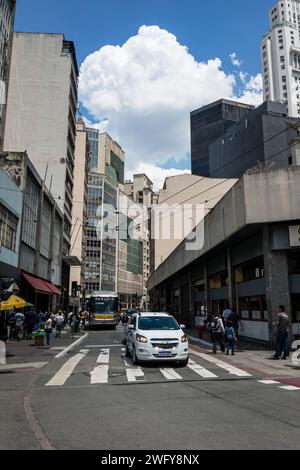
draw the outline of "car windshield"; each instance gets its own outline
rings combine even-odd
[[[179,330],[180,328],[175,319],[171,317],[141,317],[143,318],[139,318],[138,328],[141,330]]]

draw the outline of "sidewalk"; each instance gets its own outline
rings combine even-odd
[[[80,332],[74,334],[73,339],[69,327],[66,327],[62,332],[61,338],[55,338],[55,329],[51,337],[50,347],[46,346],[35,346],[34,339],[30,340],[23,339],[18,342],[14,340],[8,341],[6,347],[6,361],[7,365],[12,364],[41,363],[48,362],[56,356],[61,351],[69,346],[83,336],[86,332],[81,330]]]
[[[270,347],[245,341],[246,340],[240,340],[235,352],[237,353],[233,356],[227,356],[219,351],[215,357],[219,357],[221,361],[226,361],[250,372],[257,373],[257,372],[265,374],[268,377],[300,377],[300,366],[296,366],[292,364],[291,360],[287,359],[286,361],[280,360],[276,361],[271,359],[275,352]],[[207,354],[212,354],[212,345],[209,333],[203,334],[203,339],[198,339],[197,330],[186,330],[191,347],[197,351],[201,351]]]

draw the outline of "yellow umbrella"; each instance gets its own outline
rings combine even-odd
[[[6,301],[1,302],[0,310],[3,311],[7,310],[11,310],[15,308],[24,308],[26,304],[26,301],[18,296],[13,295]]]

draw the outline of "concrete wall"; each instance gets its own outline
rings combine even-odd
[[[183,214],[184,204],[195,206],[199,204],[203,207],[203,213],[206,214],[209,208],[214,207],[236,182],[238,180],[221,180],[222,184],[220,184],[220,180],[205,178],[188,174],[184,174],[167,178],[163,189],[159,192],[159,204],[161,207],[161,214],[152,218],[152,238],[156,237],[159,233],[159,237],[154,240],[155,248],[155,270],[159,267],[178,246],[191,230],[195,227],[196,223],[193,223],[189,229],[185,224]],[[176,219],[172,212],[172,206],[177,206],[173,209],[182,215],[181,227],[179,226],[180,218]],[[162,234],[168,224],[170,228],[170,232],[166,234],[166,239],[162,239]]]
[[[62,46],[63,36],[59,34],[14,33],[7,110],[4,144],[4,150],[21,151],[27,150],[33,163],[40,174],[41,178],[45,177],[46,168],[48,164],[48,175],[46,183],[47,187],[53,174],[52,191],[55,197],[61,197],[61,201],[57,201],[62,212],[65,196],[66,165],[69,105],[71,66],[71,60],[70,56],[62,54]]]

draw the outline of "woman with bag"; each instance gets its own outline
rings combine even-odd
[[[45,324],[46,342],[48,347],[49,345],[50,347],[50,340],[52,332],[52,319],[50,315],[49,316]]]

